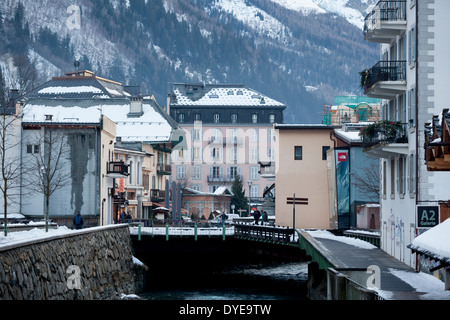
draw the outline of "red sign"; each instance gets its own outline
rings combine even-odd
[[[119,178],[119,192],[124,192],[124,180],[123,178]]]
[[[338,160],[339,162],[343,161],[347,161],[347,153],[343,152],[339,152],[338,155]]]

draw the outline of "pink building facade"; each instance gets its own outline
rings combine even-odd
[[[168,111],[172,118],[176,120],[181,128],[185,130],[186,141],[177,145],[172,154],[172,179],[184,186],[198,191],[212,193],[220,187],[226,187],[230,190],[235,177],[240,176],[247,196],[250,195],[252,204],[262,199],[264,191],[274,183],[274,175],[265,175],[260,172],[260,163],[275,165],[275,140],[274,123],[283,121],[283,112],[285,105],[244,86],[240,85],[201,85],[177,84],[169,96],[167,105]]]

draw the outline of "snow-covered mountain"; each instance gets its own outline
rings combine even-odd
[[[130,84],[142,84],[145,93],[154,94],[163,105],[171,83],[189,81],[219,83],[242,83],[288,105],[285,116],[286,122],[320,122],[323,104],[331,102],[336,94],[360,94],[358,72],[375,63],[378,55],[376,46],[364,42],[362,32],[364,17],[377,0],[112,0],[59,0],[53,3],[46,0],[5,0],[0,3],[0,41],[0,62],[5,85],[9,87],[17,86],[14,81],[17,70],[11,67],[11,57],[26,51],[29,60],[36,68],[40,81],[73,70],[73,60],[79,60],[82,68],[93,70],[97,74]]]

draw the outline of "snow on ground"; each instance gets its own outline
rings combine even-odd
[[[370,243],[359,239],[342,236],[337,236],[328,231],[324,230],[318,230],[310,231],[312,230],[307,230],[308,233],[315,238],[322,238],[329,239],[342,242],[351,245],[361,248],[366,249],[371,249],[378,248]]]

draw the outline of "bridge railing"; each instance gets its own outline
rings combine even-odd
[[[250,224],[240,223],[236,223],[234,226],[234,230],[235,236],[251,239],[274,242],[288,243],[292,243],[297,242],[296,234],[292,228],[283,227],[267,226]]]

